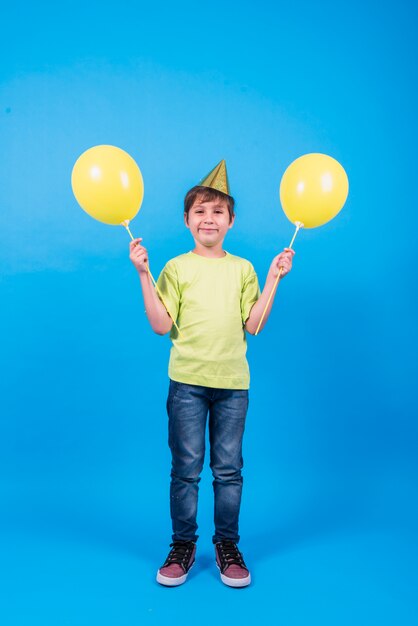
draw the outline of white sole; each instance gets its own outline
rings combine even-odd
[[[194,565],[194,561],[187,573],[180,577],[174,578],[165,576],[160,573],[160,570],[158,570],[156,578],[157,582],[165,586],[178,586],[182,584],[186,581],[188,574]]]
[[[247,577],[239,579],[236,579],[230,578],[224,575],[220,572],[220,568],[217,562],[216,561],[216,565],[220,573],[220,577],[223,583],[228,586],[237,588],[242,587],[248,586],[251,582],[251,577],[250,572]]]

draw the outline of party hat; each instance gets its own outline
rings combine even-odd
[[[226,168],[226,164],[225,160],[221,160],[209,173],[206,177],[205,177],[199,182],[199,186],[209,187],[224,193],[230,195],[228,179]]]

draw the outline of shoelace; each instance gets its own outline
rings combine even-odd
[[[241,553],[240,552],[237,546],[233,541],[227,540],[223,540],[217,544],[218,551],[221,563],[222,572],[228,567],[233,564],[238,565],[247,569]]]
[[[193,542],[189,541],[176,541],[170,544],[171,550],[163,566],[164,567],[174,563],[179,564],[186,572],[186,568],[189,562],[190,556],[193,549]]]

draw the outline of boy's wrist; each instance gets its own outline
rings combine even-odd
[[[274,274],[273,271],[270,271],[267,276],[266,280],[266,284],[272,285],[276,282],[277,278],[277,274]],[[279,281],[279,283],[282,278],[282,276],[280,276]]]

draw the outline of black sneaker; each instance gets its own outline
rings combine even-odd
[[[192,541],[182,541],[178,540],[170,544],[171,549],[166,560],[157,573],[156,579],[160,584],[168,586],[175,586],[180,585],[185,582],[189,571],[195,562],[196,543]]]
[[[245,563],[242,555],[237,546],[233,541],[224,539],[215,544],[216,564],[220,572],[220,576],[223,583],[232,587],[243,587],[249,585],[251,581],[251,575]]]

